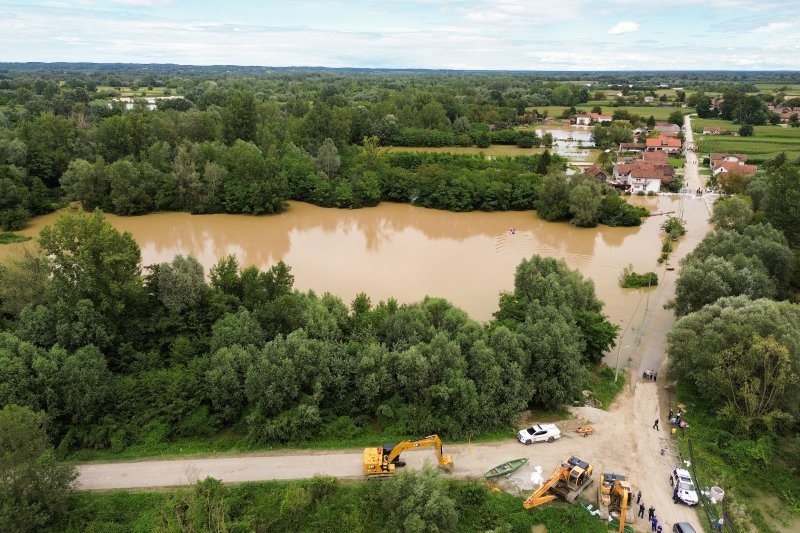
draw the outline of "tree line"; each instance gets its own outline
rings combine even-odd
[[[800,225],[800,164],[779,156],[745,184],[745,193],[719,199],[714,205],[712,219],[715,228],[683,262],[676,286],[675,310],[680,319],[669,336],[670,367],[675,374],[690,384],[734,433],[746,438],[755,438],[766,435],[771,439],[800,421],[800,411],[795,400],[800,389],[800,306],[793,301],[800,284],[798,262],[800,247],[797,230]]]
[[[375,305],[362,293],[348,305],[335,296],[295,291],[289,266],[280,263],[263,272],[254,267],[241,268],[233,257],[222,258],[209,272],[209,282],[200,264],[191,257],[177,257],[172,261],[141,269],[139,248],[129,233],[119,234],[99,213],[62,217],[40,233],[41,253],[4,264],[0,270],[0,299],[4,322],[0,342],[0,405],[16,404],[46,413],[46,428],[61,454],[79,448],[123,449],[132,444],[156,444],[180,437],[206,437],[231,427],[254,443],[303,442],[324,435],[346,437],[374,424],[402,435],[440,433],[450,438],[511,424],[520,411],[532,406],[553,407],[579,398],[587,370],[615,340],[616,329],[604,316],[592,284],[560,261],[535,257],[519,264],[513,292],[502,296],[496,320],[482,327],[446,301],[432,297],[415,304],[399,304],[392,299]]]

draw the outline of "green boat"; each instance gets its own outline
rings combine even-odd
[[[504,463],[489,470],[484,474],[487,479],[511,474],[527,463],[528,459],[526,458],[519,458]]]

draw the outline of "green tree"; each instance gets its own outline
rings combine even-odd
[[[561,220],[565,220],[569,217],[570,209],[570,185],[567,177],[561,174],[543,175],[537,195],[535,206],[539,215],[542,219],[552,221]]]
[[[430,532],[443,533],[457,530],[458,516],[455,503],[447,494],[445,482],[433,470],[428,469],[420,473],[404,470],[382,485],[380,499],[382,509],[389,517],[386,523],[391,524],[391,531],[403,533],[417,533]]]
[[[172,262],[159,264],[154,270],[155,283],[158,293],[158,297],[162,304],[172,313],[180,313],[195,308],[200,302],[207,289],[205,282],[203,266],[193,257],[177,255]]]
[[[680,110],[676,110],[671,112],[668,118],[668,122],[669,122],[678,126],[681,127],[683,126],[684,118],[683,114]]]
[[[798,415],[798,406],[795,400],[799,391],[796,379],[800,365],[800,306],[784,302],[777,302],[765,299],[753,300],[745,296],[720,299],[681,318],[667,337],[670,372],[688,381],[709,404],[712,409],[732,418],[741,432],[751,428],[779,425],[786,420],[782,413],[789,413],[796,422]],[[791,371],[787,371],[784,353],[782,347],[788,351]],[[752,403],[753,393],[758,400],[768,400],[760,406]],[[772,399],[762,396],[763,392],[774,392]],[[771,376],[764,379],[764,372],[772,372]],[[734,405],[740,408],[736,413],[731,412]]]
[[[570,212],[573,216],[571,223],[579,227],[595,227],[599,219],[599,211],[601,200],[600,186],[597,182],[586,180],[573,188],[569,193],[569,208]]]
[[[800,243],[800,234],[797,230],[800,225],[800,165],[788,163],[776,164],[768,171],[767,186],[762,208],[768,221],[776,228],[781,231],[792,246],[797,247]]]
[[[731,229],[741,233],[752,222],[753,216],[752,201],[747,197],[738,195],[727,198],[721,198],[716,201],[713,207],[713,213],[711,221],[717,229]]]
[[[729,296],[747,295],[754,299],[763,297],[770,298],[774,297],[776,292],[775,284],[761,261],[757,258],[738,254],[727,259],[711,256],[703,260],[688,261],[683,267],[676,284],[675,311],[680,316],[698,310],[722,297]]]
[[[323,172],[328,179],[332,179],[337,173],[341,164],[341,162],[338,151],[332,139],[326,137],[319,149],[318,154],[315,160],[316,167]]]
[[[236,91],[229,96],[226,108],[223,114],[223,120],[224,136],[227,143],[232,144],[237,140],[250,141],[254,141],[256,136],[257,118],[257,112],[255,98],[252,92],[242,91]]]
[[[68,199],[79,201],[85,209],[90,210],[100,207],[105,207],[109,204],[108,196],[110,192],[110,184],[104,159],[98,157],[94,164],[82,159],[77,159],[70,162],[68,167],[61,177],[60,184],[65,189]]]
[[[107,366],[104,355],[95,347],[90,345],[79,349],[65,359],[61,371],[63,389],[64,411],[71,419],[72,424],[85,427],[94,422],[107,411],[113,388],[112,376]]]
[[[121,333],[126,330],[126,326],[135,322],[143,290],[140,265],[141,259],[140,249],[129,232],[120,233],[108,223],[98,210],[89,215],[81,214],[75,216],[61,215],[52,226],[46,226],[41,230],[39,242],[43,254],[48,257],[52,280],[50,286],[54,298],[73,305],[83,298],[89,300],[105,319],[107,327],[112,331]],[[131,331],[126,331],[127,338]]]
[[[753,136],[754,131],[753,126],[753,125],[749,123],[745,123],[740,126],[738,133],[740,137],[748,137]]]
[[[40,531],[50,525],[66,511],[68,498],[76,473],[74,467],[56,460],[44,428],[45,414],[14,405],[5,405],[0,412],[0,509],[0,527],[3,531],[14,532]]]

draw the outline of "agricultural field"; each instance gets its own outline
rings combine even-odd
[[[788,96],[796,96],[800,97],[800,84],[778,83],[755,83],[756,87],[758,87],[761,92],[767,92],[771,93],[784,92]]]
[[[773,158],[782,152],[786,152],[787,156],[791,158],[800,157],[800,128],[796,128],[768,125],[766,126],[754,126],[754,135],[750,137],[743,137],[724,135],[695,135],[699,145],[700,152],[705,153],[718,152],[722,153],[726,152],[743,153],[749,155],[752,161],[757,162],[765,161]],[[692,123],[694,132],[702,132],[704,126],[716,126],[731,131],[738,131],[739,126],[729,121],[714,119],[694,119]]]
[[[641,115],[645,119],[652,115],[656,120],[666,120],[673,111],[680,108],[665,108],[641,106],[621,106],[617,107],[609,105],[610,101],[590,101],[586,103],[575,105],[576,109],[580,111],[590,112],[593,107],[597,105],[601,107],[604,114],[612,114],[617,110],[627,110],[629,113]],[[540,106],[536,107],[527,108],[528,111],[535,110],[541,113],[547,111],[548,115],[556,118],[560,117],[562,113],[567,106]],[[686,108],[685,112],[692,112],[694,111]]]

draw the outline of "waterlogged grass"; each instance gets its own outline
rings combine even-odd
[[[178,516],[185,521],[183,530],[365,532],[391,531],[400,528],[391,520],[402,519],[403,511],[395,507],[400,503],[386,497],[398,480],[380,482],[343,482],[330,478],[316,478],[312,480],[263,482],[224,486],[207,483],[190,488],[155,492],[130,492],[124,491],[76,493],[70,498],[68,512],[64,520],[52,527],[51,531],[68,532],[98,531],[109,532],[144,532],[175,529],[167,527],[170,519],[174,527]],[[453,503],[457,531],[495,531],[530,533],[534,526],[543,526],[548,533],[605,532],[609,527],[578,505],[551,504],[530,510],[522,508],[523,498],[503,492],[491,492],[483,482],[454,480],[441,477],[433,480],[442,495],[425,501],[425,495],[407,494],[402,497],[420,499],[419,505],[443,506],[442,497]],[[418,475],[419,488],[432,486]],[[435,513],[426,520],[436,520]]]
[[[0,245],[5,244],[9,244],[16,243],[25,242],[32,239],[32,237],[18,234],[11,232],[0,232]]]

